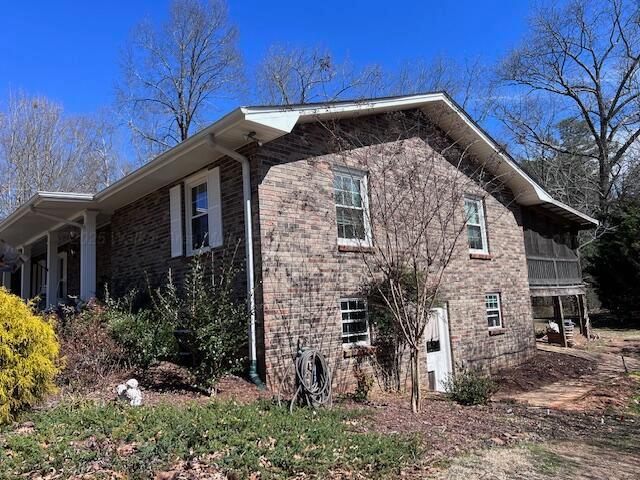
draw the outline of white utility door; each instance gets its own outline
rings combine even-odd
[[[448,319],[445,308],[436,308],[432,310],[432,316],[427,327],[425,336],[427,352],[427,369],[429,381],[429,388],[440,392],[444,391],[444,383],[452,370],[451,354]]]

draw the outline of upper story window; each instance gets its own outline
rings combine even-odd
[[[369,333],[368,317],[366,303],[363,299],[355,298],[340,299],[340,306],[342,321],[342,341],[344,346],[354,346],[369,345],[370,340]]]
[[[207,250],[212,247],[222,246],[222,224],[219,167],[199,173],[185,180],[184,184],[186,248],[188,255]],[[180,236],[181,228],[180,187],[176,186],[171,198],[172,226],[172,257],[180,253],[181,240]]]
[[[486,315],[489,329],[502,328],[501,301],[499,293],[489,293],[485,295],[485,303]]]
[[[486,229],[484,207],[482,199],[478,197],[466,196],[464,200],[465,212],[465,217],[467,225],[467,234],[470,253],[488,253],[488,249]]]
[[[208,198],[207,179],[206,176],[200,179],[195,179],[186,185],[186,191],[187,199],[186,203],[187,211],[187,238],[189,241],[188,250],[195,251],[205,248],[209,246],[208,230],[209,230],[208,223],[209,219],[208,210]]]
[[[368,213],[367,177],[365,173],[352,170],[334,171],[334,196],[336,211],[338,242],[343,245],[371,246],[371,237]]]

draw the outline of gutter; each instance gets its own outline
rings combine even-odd
[[[250,315],[249,338],[249,355],[250,361],[249,374],[250,380],[261,390],[267,389],[265,385],[258,375],[257,366],[256,314],[255,301],[255,285],[253,244],[252,223],[251,190],[250,164],[248,158],[233,150],[223,146],[216,142],[214,135],[212,133],[208,138],[208,144],[212,149],[241,163],[242,168],[245,235],[245,249],[247,293],[248,307]]]

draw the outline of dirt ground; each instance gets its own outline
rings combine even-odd
[[[588,351],[618,355],[638,359],[640,360],[640,329],[625,329],[608,326],[606,327],[595,327],[591,330],[596,334],[598,338],[590,342],[583,342],[577,347],[583,350]]]
[[[515,393],[528,391],[566,379],[573,379],[592,374],[596,371],[597,366],[595,362],[588,359],[539,350],[533,358],[516,367],[502,370],[495,375],[494,380],[499,384],[499,392],[506,395]]]
[[[432,476],[439,479],[545,479],[592,480],[599,479],[628,480],[640,478],[640,376],[625,373],[620,355],[627,357],[627,364],[637,367],[640,353],[640,330],[595,327],[600,338],[594,342],[582,343],[574,350],[558,353],[538,354],[534,360],[517,368],[501,372],[498,378],[502,393],[514,394],[514,398],[550,395],[556,390],[563,396],[568,388],[584,388],[585,394],[577,397],[565,409],[542,408],[519,404],[512,406],[516,424],[527,433],[524,441],[481,450],[471,450],[466,453],[449,458]],[[553,366],[564,373],[545,374],[546,370]],[[504,402],[492,404],[493,409],[505,408]],[[582,352],[584,358],[573,356]]]
[[[352,422],[355,429],[366,431],[374,431],[387,435],[401,433],[419,435],[425,443],[421,462],[404,474],[410,478],[483,478],[487,479],[532,478],[640,478],[624,476],[571,476],[577,472],[582,474],[604,468],[599,456],[606,452],[610,468],[617,472],[633,471],[640,476],[640,444],[637,439],[640,434],[640,417],[629,416],[620,412],[605,415],[583,412],[569,412],[531,407],[525,405],[494,402],[486,406],[463,407],[435,394],[425,401],[423,411],[416,415],[411,414],[407,398],[389,395],[379,397],[368,405],[370,414],[364,419]],[[575,464],[580,456],[589,470],[564,468]],[[484,466],[479,474],[477,466],[478,461]],[[483,463],[486,456],[493,462]],[[550,472],[559,476],[548,476]]]
[[[501,399],[484,406],[462,407],[437,394],[429,394],[424,402],[423,411],[417,415],[411,414],[408,398],[397,395],[378,393],[366,404],[356,403],[348,398],[337,399],[336,404],[342,407],[364,409],[368,414],[349,422],[355,431],[375,431],[384,435],[415,434],[423,440],[424,450],[414,466],[403,473],[405,478],[472,479],[640,479],[640,415],[631,413],[629,406],[634,396],[640,395],[640,376],[613,375],[579,401],[573,411],[534,407]],[[595,378],[598,368],[592,359],[556,352],[540,351],[532,360],[518,367],[502,371],[494,377],[505,396],[524,394],[567,382],[580,382],[584,378]],[[49,404],[71,396],[104,401],[115,400],[115,387],[133,376],[140,381],[145,403],[153,405],[162,402],[175,404],[211,401],[211,396],[190,386],[191,380],[185,370],[168,363],[161,363],[145,373],[125,372],[80,395],[62,392],[50,400]],[[244,379],[232,376],[222,379],[215,397],[246,403],[273,396],[268,392],[262,392]],[[206,465],[190,465],[176,465],[173,478],[224,478]],[[626,348],[628,337],[606,336],[607,348]],[[588,352],[601,347],[594,345],[584,349]],[[198,477],[191,476],[199,470]]]
[[[466,479],[471,480],[489,479],[494,480],[592,480],[600,479],[619,480],[636,480],[639,474],[640,456],[636,453],[626,453],[591,445],[572,442],[555,442],[544,445],[527,444],[511,448],[486,450],[478,454],[463,456],[453,461],[450,467],[436,474],[435,478],[442,480]]]

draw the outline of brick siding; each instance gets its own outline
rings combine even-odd
[[[259,366],[270,387],[277,388],[284,372],[291,363],[299,342],[319,348],[325,353],[335,374],[338,388],[349,388],[352,382],[353,354],[342,347],[339,298],[357,296],[366,277],[360,252],[343,252],[338,250],[332,179],[332,170],[338,150],[325,127],[317,123],[297,125],[292,133],[262,146],[252,145],[242,151],[251,161],[252,173],[257,316]],[[456,366],[477,366],[488,370],[517,363],[529,357],[535,350],[520,211],[508,192],[486,197],[485,204],[491,258],[487,260],[470,259],[464,237],[460,243],[443,284],[442,297],[448,304],[453,360]],[[169,189],[181,179],[113,212],[110,227],[110,244],[101,250],[110,250],[110,282],[115,294],[122,294],[134,287],[146,289],[147,280],[154,285],[162,282],[171,267],[176,283],[182,282],[189,261],[188,257],[170,258]],[[230,246],[238,244],[237,261],[244,267],[244,230],[242,200],[242,179],[240,163],[224,158],[211,165],[221,167],[221,182],[224,247],[213,250],[218,258]],[[504,329],[499,335],[489,335],[483,298],[486,292],[501,292]],[[339,122],[346,131],[363,130],[383,135],[393,133],[388,116],[376,115]],[[437,167],[445,171],[453,167],[443,157]],[[243,273],[239,282],[239,296],[244,292]],[[99,279],[108,265],[99,263]]]
[[[184,177],[115,211],[111,219],[111,284],[116,295],[121,295],[134,288],[146,293],[148,285],[157,286],[165,282],[170,268],[176,284],[180,285],[192,259],[190,256],[171,258],[170,229],[170,214],[169,191],[171,187],[184,181]],[[234,160],[223,158],[205,168],[220,167],[222,211],[223,246],[212,250],[217,259],[231,254],[237,245],[235,260],[240,268],[244,269],[244,233],[241,165]],[[184,188],[183,189],[183,209],[182,218],[185,219]],[[186,237],[183,221],[183,243]],[[244,284],[240,290],[244,291]]]
[[[329,357],[332,368],[336,374],[338,387],[350,385],[353,359],[342,347],[339,298],[357,296],[366,278],[360,253],[338,251],[331,167],[337,163],[326,129],[316,123],[297,125],[291,134],[263,146],[257,153],[261,166],[259,190],[261,254],[262,318],[264,333],[263,356],[269,384],[274,388],[293,357],[299,340],[320,349]],[[488,370],[517,363],[531,356],[535,349],[520,212],[507,193],[498,198],[490,195],[485,200],[491,260],[470,259],[465,237],[461,241],[443,282],[442,296],[448,305],[454,363],[458,366],[473,366]],[[488,292],[501,292],[504,329],[499,335],[489,335],[483,297]],[[384,116],[377,115],[344,122],[338,127],[346,131],[365,130],[383,135],[393,129]],[[437,168],[443,169],[454,168],[442,157]]]

